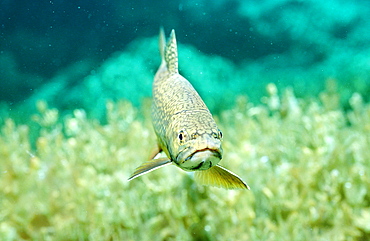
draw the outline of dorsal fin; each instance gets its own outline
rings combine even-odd
[[[168,71],[171,73],[178,73],[178,56],[176,38],[174,28],[171,32],[170,38],[169,39],[164,50],[164,57]]]

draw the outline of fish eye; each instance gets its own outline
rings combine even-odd
[[[180,133],[178,136],[179,140],[182,141],[183,139],[183,133]]]
[[[180,144],[183,144],[184,143],[187,136],[185,131],[183,130],[181,130],[178,134],[178,139],[180,142]]]
[[[222,132],[221,132],[219,129],[217,133],[215,132],[212,133],[212,136],[217,139],[220,139],[221,140],[223,136]]]

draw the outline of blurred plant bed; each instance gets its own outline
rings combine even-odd
[[[287,88],[279,91],[274,84],[267,85],[267,95],[261,99],[262,104],[251,104],[246,96],[237,96],[234,107],[220,111],[216,119],[224,133],[224,156],[221,164],[238,173],[251,187],[251,191],[226,190],[201,186],[193,182],[192,175],[172,167],[161,169],[130,182],[126,180],[136,166],[148,157],[156,141],[150,119],[150,101],[145,100],[140,108],[136,108],[128,101],[106,102],[106,118],[103,122],[89,118],[83,109],[75,109],[72,114],[63,115],[40,100],[37,104],[37,113],[28,118],[30,123],[17,123],[11,117],[11,113],[2,115],[0,137],[0,205],[0,240],[242,240],[365,240],[370,238],[370,193],[370,166],[370,106],[359,93],[352,93],[346,108],[341,105],[339,92],[334,82],[328,80],[326,89],[317,98],[305,99],[296,98],[293,89]]]

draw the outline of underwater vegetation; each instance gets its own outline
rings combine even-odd
[[[150,100],[145,100],[141,107],[134,107],[129,101],[106,102],[106,121],[102,122],[88,117],[84,109],[76,109],[70,114],[63,114],[57,109],[48,107],[47,102],[37,101],[37,112],[30,116],[28,122],[18,124],[5,110],[1,110],[0,149],[0,240],[366,240],[370,239],[370,148],[370,105],[356,92],[351,93],[346,110],[340,103],[340,95],[334,80],[328,80],[326,89],[315,98],[297,98],[292,88],[279,89],[273,84],[267,84],[267,93],[260,104],[254,104],[242,95],[236,98],[234,106],[219,112],[215,117],[224,135],[224,156],[221,164],[237,173],[250,184],[251,190],[229,190],[197,185],[190,173],[184,172],[173,166],[160,169],[127,183],[127,179],[136,166],[148,157],[156,139],[150,121]]]

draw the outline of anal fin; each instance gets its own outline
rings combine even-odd
[[[170,160],[166,157],[162,158],[159,158],[150,160],[145,162],[137,168],[136,169],[135,171],[128,180],[129,181],[144,174],[148,173],[166,165],[171,164],[171,160]]]
[[[232,172],[223,167],[219,165],[215,166],[203,171],[196,171],[194,175],[195,180],[200,184],[213,186],[228,189],[250,189],[248,185],[238,176]]]

